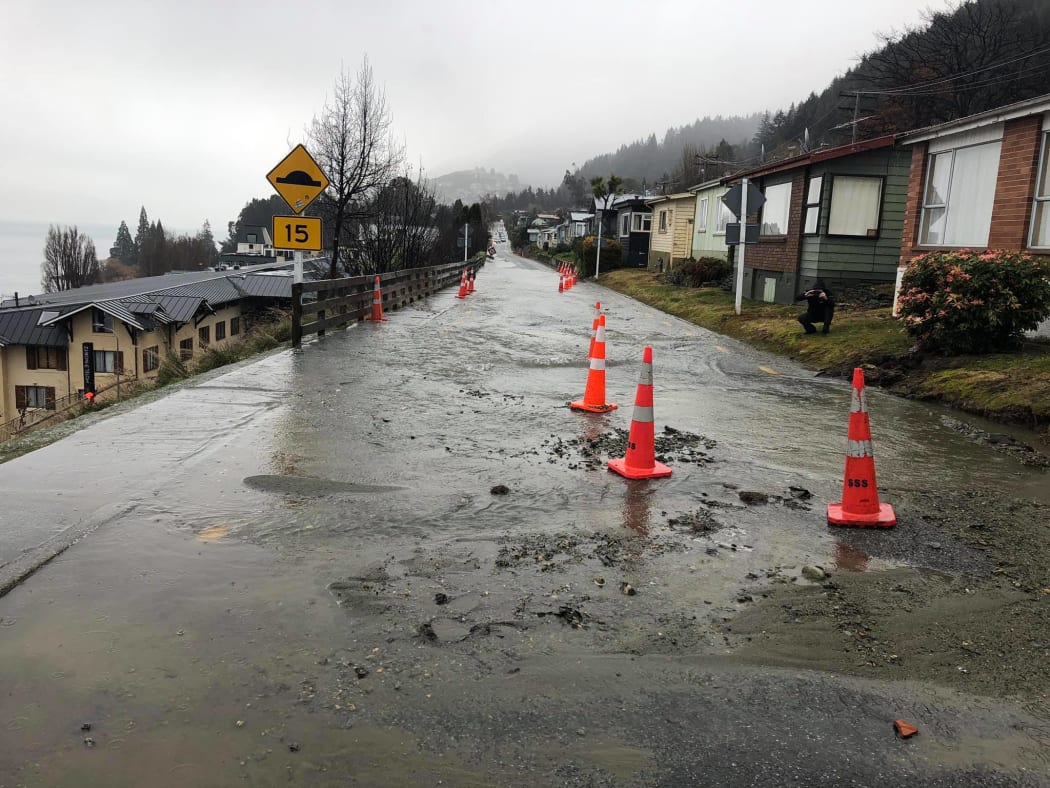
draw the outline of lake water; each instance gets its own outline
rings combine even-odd
[[[0,220],[0,293],[5,299],[17,292],[22,296],[41,293],[41,266],[44,246],[49,225],[45,222],[12,222]],[[80,232],[89,236],[93,241],[100,261],[106,259],[114,242],[119,221],[113,225],[77,225]]]

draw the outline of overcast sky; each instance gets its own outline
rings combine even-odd
[[[272,193],[264,175],[302,138],[303,127],[322,105],[341,67],[355,71],[367,53],[412,160],[433,176],[477,165],[519,175],[523,183],[549,187],[573,163],[705,115],[740,114],[784,107],[822,88],[878,44],[876,34],[918,23],[928,0],[741,0],[717,3],[692,0],[509,2],[502,0],[314,0],[307,2],[38,0],[0,0],[0,219],[114,225],[124,218],[134,232],[140,205],[170,228],[195,230],[208,218],[218,239],[248,199]]]

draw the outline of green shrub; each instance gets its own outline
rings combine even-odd
[[[593,277],[595,273],[597,257],[597,240],[595,236],[585,236],[580,245],[580,251],[577,255],[577,259],[582,261],[580,267],[580,277]],[[622,264],[623,249],[620,241],[603,238],[600,261],[601,271],[605,272],[620,268]]]
[[[983,353],[1004,349],[1020,343],[1025,331],[1033,329],[1050,314],[1050,261],[1021,252],[996,250],[982,251],[961,250],[954,252],[937,252],[920,255],[912,259],[903,278],[898,304],[907,332],[925,349],[953,354],[967,352]]]
[[[729,264],[724,260],[712,257],[705,257],[698,260],[688,260],[681,262],[670,271],[664,274],[664,283],[689,287],[699,287],[705,284],[714,283],[721,283],[729,273]]]
[[[189,377],[190,372],[185,362],[168,349],[158,369],[157,385],[162,387]]]

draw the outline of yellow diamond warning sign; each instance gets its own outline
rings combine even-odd
[[[299,214],[327,188],[330,182],[327,177],[302,144],[295,147],[267,176],[267,180],[295,213]]]

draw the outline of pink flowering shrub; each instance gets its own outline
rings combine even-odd
[[[916,339],[922,348],[954,354],[967,352],[980,353],[1000,350],[1018,344],[1026,331],[1033,329],[1050,315],[1050,260],[1021,252],[998,250],[980,251],[960,250],[953,252],[935,252],[919,255],[911,260],[903,278],[898,304],[907,332]]]

